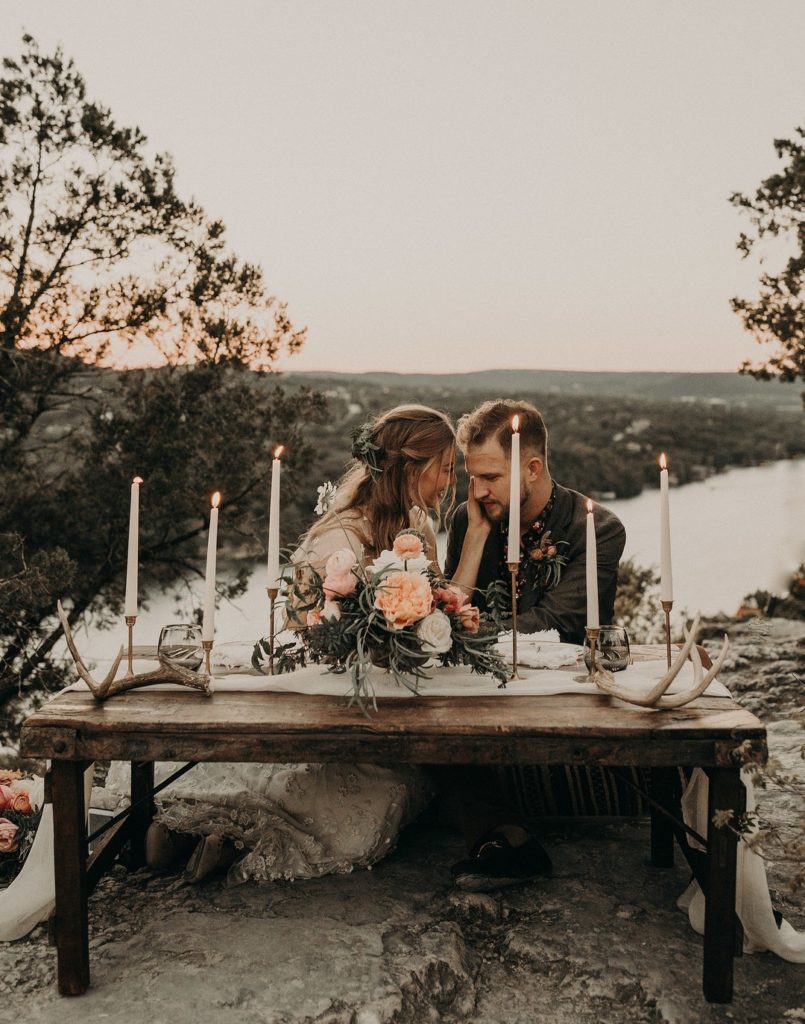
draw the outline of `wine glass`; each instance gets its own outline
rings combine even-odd
[[[623,670],[629,665],[631,660],[629,639],[627,630],[623,627],[611,625],[603,625],[600,629],[596,644],[597,653],[596,662],[599,667],[612,672]],[[584,658],[585,664],[589,671],[591,663],[591,654],[589,644],[589,640],[585,637],[584,646]]]
[[[158,656],[172,664],[195,671],[203,662],[202,633],[200,626],[185,624],[172,624],[163,627],[160,633],[158,645]]]

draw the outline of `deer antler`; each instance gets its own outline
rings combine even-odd
[[[611,673],[600,671],[595,675],[595,681],[599,688],[623,701],[643,707],[672,708],[682,707],[702,695],[723,666],[729,646],[729,638],[725,635],[721,651],[709,670],[704,675],[701,657],[695,643],[700,621],[700,612],[694,619],[689,632],[685,629],[685,642],[669,669],[658,682],[648,692],[641,694],[617,683]],[[665,694],[689,656],[692,662],[694,673],[694,682],[693,686],[679,693],[669,695]]]
[[[57,601],[57,612],[64,631],[67,646],[75,662],[79,676],[86,683],[96,700],[100,702],[112,696],[126,691],[159,683],[173,683],[199,690],[207,696],[211,696],[212,691],[210,676],[205,673],[199,673],[171,663],[160,656],[160,668],[149,672],[115,678],[124,652],[121,647],[109,671],[100,683],[93,678],[77,648],[66,616],[60,601]]]

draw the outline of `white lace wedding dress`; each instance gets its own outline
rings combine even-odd
[[[162,793],[156,821],[175,831],[202,836],[217,835],[229,839],[243,855],[229,870],[228,881],[305,878],[369,867],[391,851],[402,828],[420,814],[432,795],[425,773],[420,767],[345,763],[303,764],[206,763],[198,765]],[[360,559],[364,553],[356,523],[347,518],[343,525],[334,526],[303,546],[297,554],[322,573],[330,554],[350,545]]]

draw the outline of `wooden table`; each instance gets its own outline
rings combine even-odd
[[[745,808],[745,790],[740,778],[739,757],[766,758],[765,729],[759,720],[728,697],[704,697],[682,709],[661,711],[632,708],[601,694],[542,697],[516,696],[390,699],[378,701],[379,710],[369,721],[341,698],[287,693],[217,693],[209,699],[192,692],[133,691],[98,706],[88,693],[72,692],[57,696],[27,720],[22,731],[22,753],[27,757],[49,758],[55,834],[56,929],[59,992],[65,995],[83,994],[89,985],[87,894],[126,842],[134,865],[143,863],[145,832],[153,815],[154,761],[367,762],[442,764],[564,764],[649,767],[661,773],[677,766],[704,768],[709,773],[710,810],[732,808],[737,813]],[[703,963],[703,991],[709,1002],[729,1002],[733,987],[733,957],[739,954],[735,927],[736,836],[730,829],[710,827],[704,885],[707,895]],[[109,759],[131,761],[132,813],[106,834],[88,859],[82,773],[91,761]],[[667,865],[673,856],[673,834],[662,814],[652,814],[652,855],[655,863]]]

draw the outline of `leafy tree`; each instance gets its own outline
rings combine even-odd
[[[167,154],[149,155],[146,137],[137,129],[119,126],[108,110],[88,99],[83,78],[61,51],[44,55],[30,36],[24,36],[21,57],[4,60],[0,96],[0,699],[59,680],[51,653],[62,632],[52,615],[55,596],[69,596],[72,622],[85,612],[115,614],[121,607],[130,479],[142,475],[142,557],[145,588],[198,574],[201,538],[208,521],[210,491],[222,490],[222,541],[258,550],[264,533],[269,445],[280,440],[288,447],[287,497],[309,456],[299,425],[322,414],[322,398],[306,391],[287,398],[270,370],[280,350],[296,351],[306,333],[293,327],[284,307],[266,289],[260,267],[239,260],[227,247],[223,224],[177,194],[173,164]],[[146,354],[155,368],[118,373],[102,367]]]
[[[795,129],[794,138],[775,140],[774,145],[778,158],[787,160],[782,170],[764,180],[752,197],[736,192],[730,198],[731,203],[748,214],[752,226],[750,233],[741,233],[736,247],[747,258],[764,238],[782,238],[795,243],[795,252],[788,259],[783,270],[777,274],[762,273],[760,280],[760,295],[755,301],[735,297],[730,304],[760,344],[773,344],[777,349],[764,361],[755,365],[746,360],[740,370],[762,380],[777,378],[786,382],[805,378],[805,198],[805,127]]]

